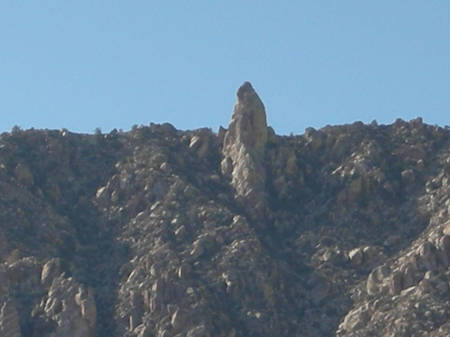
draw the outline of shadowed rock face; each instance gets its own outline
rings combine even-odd
[[[263,165],[264,155],[268,135],[265,109],[263,104],[255,91],[249,82],[245,82],[237,91],[237,102],[234,108],[233,115],[228,130],[225,135],[223,148],[222,152],[224,157],[221,165],[223,174],[231,177],[231,182],[236,191],[236,196],[240,201],[248,210],[252,210],[252,214],[260,218],[264,215],[265,203],[265,169]]]
[[[320,337],[448,337],[450,333],[450,130],[427,125],[419,119],[408,122],[398,120],[392,125],[365,125],[361,123],[307,130],[302,136],[275,136],[268,128],[263,104],[250,84],[246,83],[237,91],[237,101],[229,127],[216,134],[207,129],[181,131],[168,124],[136,127],[132,131],[90,135],[73,134],[67,131],[27,130],[0,134],[0,337],[224,337],[297,336]]]

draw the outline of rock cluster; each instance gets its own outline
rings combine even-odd
[[[395,336],[447,336],[449,332],[448,328],[450,304],[450,222],[448,218],[448,206],[450,202],[446,180],[446,174],[441,173],[429,180],[424,186],[430,186],[428,195],[421,199],[422,207],[427,209],[434,200],[440,200],[433,205],[437,210],[431,218],[428,227],[425,231],[426,235],[421,236],[402,251],[393,259],[382,260],[369,274],[366,281],[362,283],[362,291],[358,294],[355,308],[348,313],[339,327],[338,336],[356,336],[380,333],[389,334],[393,330]]]
[[[3,336],[11,337],[34,336],[64,336],[89,337],[96,336],[96,306],[91,289],[87,289],[71,277],[66,277],[60,268],[60,259],[52,259],[42,266],[36,259],[28,257],[19,260],[13,263],[1,266],[2,292],[2,302],[0,312],[0,330]],[[27,322],[23,316],[24,312],[29,312],[30,317]],[[29,296],[24,298],[25,293]]]
[[[32,314],[36,322],[39,322],[39,329],[46,327],[50,332],[47,336],[63,336],[86,337],[92,337],[96,336],[96,306],[93,295],[92,290],[80,284],[71,277],[66,278],[64,274],[59,274],[52,280],[47,293],[42,299],[39,305],[34,308]],[[42,279],[44,284],[49,281],[48,276],[48,269],[53,267],[48,264],[53,264],[53,260],[44,265],[42,273]]]

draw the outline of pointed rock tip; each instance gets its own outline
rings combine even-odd
[[[237,101],[233,110],[233,115],[225,139],[224,138],[225,143],[233,144],[237,142],[244,144],[248,147],[258,152],[262,152],[267,139],[267,124],[265,108],[263,103],[249,82],[244,82],[237,91]]]
[[[254,89],[250,82],[246,81],[239,88],[237,92],[237,102],[234,108],[233,116],[230,125],[233,124],[233,120],[241,118],[237,116],[247,116],[247,118],[250,118],[250,124],[244,128],[247,130],[252,129],[266,129],[267,127],[265,108],[263,103]],[[243,126],[241,124],[240,128]]]
[[[238,88],[237,95],[239,99],[241,99],[243,98],[245,94],[250,93],[255,93],[255,91],[250,82],[246,81]]]

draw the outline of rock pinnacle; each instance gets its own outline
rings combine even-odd
[[[246,82],[237,90],[237,103],[235,104],[231,121],[228,130],[225,135],[223,149],[223,159],[221,165],[223,174],[231,178],[231,182],[236,191],[236,198],[247,208],[253,212],[256,217],[262,216],[265,205],[265,171],[263,163],[265,146],[267,141],[268,134],[266,116],[264,105],[250,83]]]

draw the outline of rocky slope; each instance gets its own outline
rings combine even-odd
[[[229,128],[215,133],[208,129],[179,131],[169,124],[135,127],[129,132],[88,135],[46,130],[15,130],[0,136],[0,335],[7,337],[86,337],[127,336],[131,337],[284,336],[427,336],[442,337],[450,335],[450,187],[450,130],[422,123],[421,119],[385,125],[355,123],[350,125],[310,129],[300,136],[277,136],[267,124],[264,106],[250,84],[246,83],[237,91],[238,98]]]

